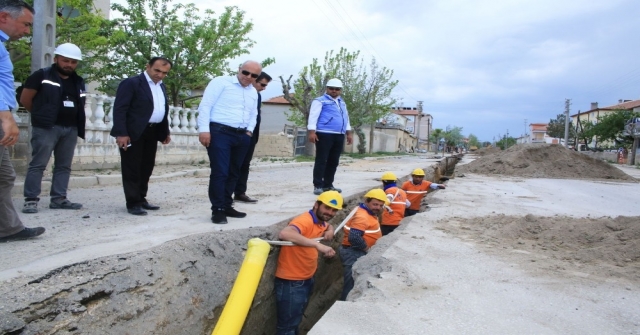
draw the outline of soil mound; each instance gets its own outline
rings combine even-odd
[[[591,179],[613,179],[635,181],[637,180],[605,162],[590,157],[575,151],[569,150],[559,145],[537,144],[514,145],[506,150],[486,154],[470,163],[456,167],[456,173],[498,174],[502,175],[533,178]]]
[[[476,153],[475,154],[482,156],[495,153],[501,152],[502,150],[501,148],[497,147],[489,146],[491,147],[483,147],[474,152]]]
[[[437,228],[445,232],[464,238],[471,238],[501,255],[508,256],[507,249],[514,253],[527,255],[540,266],[552,270],[578,271],[605,278],[622,278],[635,282],[640,282],[640,227],[637,223],[640,217],[627,217],[577,218],[561,216],[543,217],[529,214],[523,217],[518,217],[501,215],[459,220],[442,220],[436,223]]]

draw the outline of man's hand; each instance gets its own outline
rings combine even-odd
[[[319,141],[315,131],[314,130],[310,130],[308,133],[308,141],[311,143],[315,143]]]
[[[129,136],[117,136],[116,139],[117,146],[123,150],[126,151],[131,141]]]
[[[349,130],[346,134],[347,143],[348,145],[352,144],[353,140],[353,137],[351,132]]]
[[[18,140],[19,136],[19,129],[10,111],[0,111],[0,120],[2,124],[2,128],[4,135],[0,141],[0,146],[11,146],[15,144]]]
[[[209,146],[211,141],[211,137],[210,132],[203,132],[199,133],[199,140],[200,142],[203,146],[207,147]]]
[[[334,249],[328,246],[318,243],[318,247],[317,249],[323,254],[325,258],[331,258],[335,256],[335,254],[336,254]]]
[[[334,231],[332,230],[327,230],[324,234],[323,238],[327,241],[331,241],[334,237]]]
[[[165,144],[169,144],[171,141],[170,135],[167,135],[166,139],[160,143],[167,145]]]
[[[439,185],[438,188],[440,189],[444,189],[447,188],[443,185]]]

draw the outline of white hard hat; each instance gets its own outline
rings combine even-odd
[[[59,45],[55,50],[54,54],[77,60],[82,60],[82,54],[80,48],[74,44],[70,43],[66,43]]]
[[[342,81],[336,78],[333,78],[328,81],[326,85],[328,87],[333,87],[342,88],[343,86]]]

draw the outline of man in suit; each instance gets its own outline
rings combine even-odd
[[[233,200],[246,203],[257,203],[258,199],[253,199],[246,195],[247,185],[249,173],[250,163],[252,159],[254,151],[258,141],[259,135],[259,129],[261,121],[261,96],[260,92],[266,89],[267,86],[272,79],[267,73],[263,72],[256,78],[256,82],[252,84],[258,93],[257,114],[257,121],[251,139],[250,145],[241,167],[240,172],[234,193],[235,195]]]
[[[127,209],[130,214],[137,215],[146,215],[148,210],[157,210],[161,207],[149,203],[146,198],[148,187],[148,183],[154,167],[158,140],[163,144],[171,143],[168,119],[169,104],[166,94],[166,88],[162,81],[172,67],[172,62],[163,57],[154,57],[148,63],[144,72],[139,75],[125,79],[120,84],[117,90],[113,111],[113,127],[110,135],[116,137],[116,142],[120,150],[122,177]]]

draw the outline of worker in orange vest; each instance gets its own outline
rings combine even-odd
[[[314,275],[316,271],[318,262],[318,252],[322,253],[327,258],[335,257],[335,250],[331,247],[318,242],[312,239],[321,237],[326,241],[331,241],[334,236],[334,228],[327,221],[331,220],[343,206],[343,199],[337,191],[328,191],[320,194],[311,210],[294,218],[289,225],[280,231],[279,236],[281,240],[293,242],[295,246],[283,246],[280,251],[276,270],[274,287],[276,295],[277,315],[277,335],[289,335],[298,334],[298,327],[302,320],[303,312],[307,305],[314,286]]]
[[[352,267],[359,257],[364,256],[382,235],[378,221],[378,217],[384,205],[390,204],[383,189],[372,189],[364,195],[364,202],[360,204],[352,218],[344,226],[344,235],[342,244],[339,250],[343,266],[343,271],[344,285],[340,300],[344,301],[354,285],[352,274]]]
[[[412,179],[411,181],[407,181],[403,183],[402,188],[407,193],[407,197],[411,205],[405,210],[405,216],[412,216],[419,212],[421,201],[430,189],[434,190],[437,189],[445,189],[445,185],[433,183],[424,179],[425,175],[424,170],[417,168],[411,173]]]
[[[396,185],[397,179],[396,175],[391,172],[385,172],[381,178],[386,195],[391,204],[382,211],[381,220],[381,231],[383,236],[387,235],[397,228],[405,215],[405,210],[411,203],[408,201],[406,192]]]

